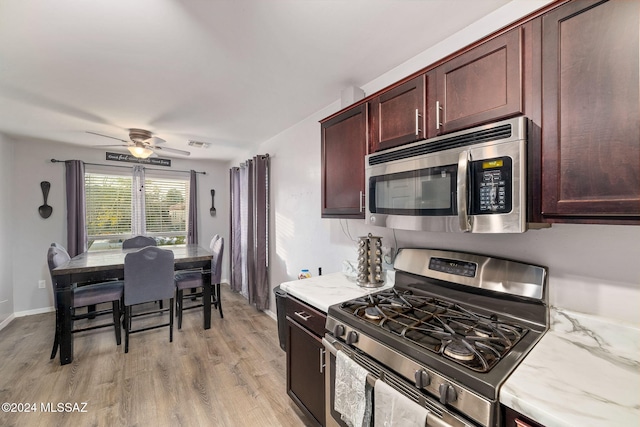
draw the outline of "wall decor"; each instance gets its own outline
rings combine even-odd
[[[137,158],[130,154],[116,153],[110,152],[106,152],[106,160],[118,161],[125,162],[147,164],[161,166],[171,167],[171,159],[151,157],[145,159]]]
[[[210,214],[211,216],[215,216],[216,214],[216,210],[214,204],[215,189],[211,189],[211,194],[212,202],[210,210]]]
[[[43,205],[39,206],[38,211],[41,217],[45,219],[49,217],[52,213],[53,209],[47,203],[48,194],[50,189],[50,182],[46,181],[42,181],[40,184],[43,196],[44,201]]]

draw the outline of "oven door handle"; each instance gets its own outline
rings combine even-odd
[[[468,214],[468,181],[469,183],[468,174],[468,168],[470,160],[470,152],[467,149],[459,154],[457,177],[457,204],[459,224],[461,231],[466,232],[470,232],[472,229],[472,218]]]
[[[331,337],[325,336],[322,340],[325,350],[325,355],[331,354],[336,358],[338,350],[344,350],[342,344],[337,340]],[[367,377],[367,383],[374,388],[376,379],[378,378],[368,372]],[[335,344],[337,344],[341,348],[336,348]],[[325,360],[329,360],[328,356]]]
[[[471,426],[456,419],[450,419],[450,421],[439,416],[434,411],[429,411],[427,418],[426,427],[471,427]],[[330,354],[336,357],[338,350],[343,350],[343,345],[336,339],[329,335],[325,335],[322,340],[324,346],[326,350],[327,357],[326,362],[329,366],[329,359],[328,355]],[[375,383],[377,378],[369,372],[367,375],[367,382],[375,389]],[[327,380],[327,385],[330,383]]]

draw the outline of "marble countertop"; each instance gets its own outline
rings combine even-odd
[[[354,281],[350,280],[342,273],[334,273],[330,274],[282,283],[280,287],[282,290],[295,297],[326,313],[328,312],[329,306],[335,304],[355,298],[384,289],[389,288],[393,286],[393,280],[392,275],[387,275],[387,279],[382,287],[372,288],[363,288],[357,285]]]
[[[503,385],[500,391],[500,402],[528,417],[548,427],[591,426],[640,426],[640,330],[636,326],[559,309],[551,309],[551,327]]]
[[[551,327],[500,389],[500,402],[547,427],[604,426],[640,426],[640,330],[635,326],[560,309],[551,309]],[[394,286],[392,278],[382,288],[361,288],[340,272],[326,275],[282,283],[281,289],[326,313],[331,305]]]

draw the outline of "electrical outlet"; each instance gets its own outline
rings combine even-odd
[[[44,280],[39,280],[38,283],[38,288],[43,289],[46,287],[46,281]]]

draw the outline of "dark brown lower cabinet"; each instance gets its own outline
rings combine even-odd
[[[286,299],[287,309],[287,343],[286,347],[287,359],[287,393],[303,412],[317,425],[325,425],[324,347],[322,343],[326,315],[296,299],[290,297]]]
[[[504,427],[544,427],[543,425],[536,422],[525,417],[516,411],[510,408],[502,405],[504,423],[503,424]]]

